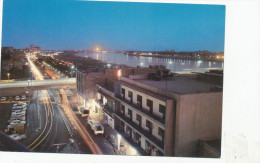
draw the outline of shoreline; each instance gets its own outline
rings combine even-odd
[[[119,54],[120,54],[132,56],[141,57],[145,57],[160,58],[175,59],[185,60],[196,61],[211,62],[215,62],[224,63],[224,60],[215,60],[205,59],[201,58],[203,59],[190,58],[174,57],[163,56],[159,56],[143,55],[139,55],[129,54],[123,53],[111,52],[111,53],[116,54],[114,53]],[[80,56],[76,54],[85,53],[95,53],[93,52],[76,52],[78,53],[73,53],[78,56]],[[106,53],[110,53],[110,52],[106,52]],[[81,57],[83,57],[82,55]]]
[[[95,69],[110,68],[117,68],[117,66],[121,67],[132,67],[125,64],[119,64],[104,62],[102,60],[98,60],[87,56],[88,57],[86,57],[79,55],[81,52],[77,53],[62,53],[60,54],[56,57],[55,58],[63,60],[69,62],[73,63],[79,70]],[[223,68],[211,68],[207,67],[209,68],[204,68],[186,69],[179,71],[175,72],[178,73],[190,73],[194,71],[195,72],[205,72],[210,69],[222,69],[223,71]],[[187,59],[179,59],[182,60],[189,60]],[[209,62],[213,62],[215,61],[211,61]],[[110,66],[107,65],[110,64]],[[122,54],[124,53],[119,53]]]
[[[145,55],[141,55],[127,54],[123,53],[122,54],[131,56],[135,56],[139,57],[137,56],[147,57],[160,58],[175,59],[188,60],[197,61],[212,62],[224,62],[224,59],[223,61],[217,60],[209,60],[201,59],[197,59],[193,58],[195,59],[189,58],[190,59],[179,57],[169,57],[165,56],[167,57],[161,56],[157,56]]]

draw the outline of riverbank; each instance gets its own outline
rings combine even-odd
[[[175,59],[187,60],[196,61],[212,62],[222,62],[220,63],[224,62],[224,59],[213,59],[197,58],[191,58],[181,57],[171,56],[153,55],[145,54],[141,54],[135,55],[137,54],[131,54],[123,53],[121,54],[132,56],[141,57],[139,56],[143,57],[147,57],[160,58]]]
[[[126,65],[116,64],[105,62],[104,62],[100,60],[94,59],[90,57],[85,57],[77,55],[79,53],[62,53],[60,54],[55,56],[56,59],[63,60],[63,61],[71,63],[77,67],[77,69],[83,69],[81,70],[92,69],[100,69],[108,67],[113,68],[111,67],[123,66],[127,67]]]

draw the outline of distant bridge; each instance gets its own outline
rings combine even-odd
[[[22,81],[4,82],[0,82],[0,89],[11,88],[26,88],[41,89],[75,89],[76,87],[76,78],[63,78],[61,79],[54,79],[38,80]]]

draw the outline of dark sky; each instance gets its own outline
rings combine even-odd
[[[3,7],[3,19],[2,46],[13,46],[16,48],[22,48],[29,47],[31,43],[37,45],[44,49],[90,49],[94,46],[100,46],[105,49],[116,50],[163,50],[190,51],[199,50],[220,51],[224,51],[225,10],[225,6],[221,5],[208,5],[148,3],[114,2],[102,2],[63,0],[4,0]]]

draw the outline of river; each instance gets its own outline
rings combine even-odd
[[[223,62],[200,61],[188,60],[181,59],[163,58],[151,57],[137,56],[127,55],[120,53],[78,53],[77,55],[84,57],[90,57],[94,59],[100,60],[107,63],[118,64],[124,64],[133,67],[139,66],[142,67],[147,67],[150,65],[164,65],[173,72],[183,73],[198,72],[203,72],[207,71],[211,69],[223,69],[224,65]]]

